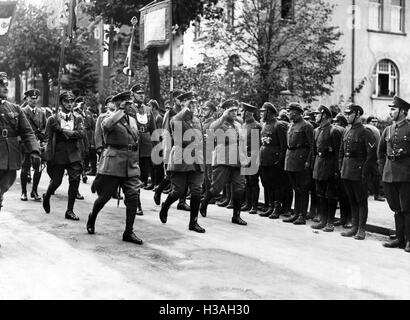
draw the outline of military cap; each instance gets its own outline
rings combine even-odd
[[[38,98],[36,97],[40,96],[40,91],[37,89],[32,89],[28,90],[23,94],[27,97],[34,97]]]
[[[242,102],[241,105],[244,111],[245,111],[253,113],[258,109],[255,106],[245,103]]]
[[[228,109],[234,107],[238,107],[239,105],[238,101],[231,99],[224,101],[221,106],[222,109]]]
[[[409,110],[410,108],[410,104],[397,96],[396,95],[393,99],[393,102],[389,104],[389,107],[396,107],[405,110]]]
[[[0,84],[8,84],[8,78],[7,73],[3,72],[0,72]]]
[[[371,116],[369,116],[366,121],[367,125],[368,124],[374,120],[378,121],[377,117]]]
[[[112,100],[113,96],[111,95],[107,97],[105,101],[105,105],[109,105],[107,104],[110,103]]]
[[[113,96],[111,102],[118,102],[130,100],[132,99],[131,96],[131,91],[125,91],[120,93],[119,93]]]
[[[63,100],[73,100],[74,102],[75,97],[73,93],[71,91],[65,90],[61,92],[59,98],[60,104],[62,101]]]
[[[182,90],[176,89],[178,90],[174,90],[172,93],[172,95],[174,99],[183,94],[184,93],[186,93]]]
[[[305,112],[304,111],[302,107],[301,108],[300,104],[296,103],[290,103],[287,109],[290,111],[291,110],[295,110],[301,113]]]
[[[159,109],[160,107],[158,103],[155,99],[151,99],[150,101],[149,99],[148,105],[153,109]]]
[[[330,109],[323,105],[320,105],[317,110],[317,111],[313,112],[316,113],[327,114],[331,119],[332,117],[332,111],[331,113]]]
[[[261,111],[269,111],[267,110],[274,112],[272,113],[278,114],[278,112],[276,108],[273,104],[269,102],[265,102],[260,110]]]
[[[356,112],[360,114],[358,115],[363,115],[364,113],[364,111],[362,107],[358,105],[352,103],[348,105],[344,112],[347,114],[354,112]]]
[[[76,98],[75,98],[74,102],[76,103],[80,103],[85,101],[84,98],[84,96],[80,96]]]
[[[190,92],[187,92],[182,94],[178,96],[177,95],[177,99],[181,102],[190,100],[194,100],[194,94],[191,90]]]
[[[335,122],[340,122],[343,126],[347,126],[348,124],[348,122],[346,118],[343,114],[340,113],[336,115],[336,117],[332,120]]]
[[[130,91],[134,92],[135,93],[144,93],[145,91],[143,86],[139,84],[134,85],[133,87],[131,87]]]

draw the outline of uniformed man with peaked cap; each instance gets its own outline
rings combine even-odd
[[[191,193],[189,230],[204,234],[205,230],[197,222],[200,203],[201,187],[204,177],[203,146],[202,133],[200,121],[197,116],[198,114],[198,106],[192,91],[179,95],[178,98],[184,108],[172,118],[171,123],[172,138],[174,143],[170,153],[167,168],[167,172],[171,179],[172,189],[167,198],[162,204],[159,215],[161,222],[165,224],[167,222],[168,210],[173,203],[184,195],[189,186]],[[185,141],[185,135],[189,133],[191,140]],[[197,144],[195,148],[191,149],[193,143]],[[191,151],[188,156],[187,149]]]
[[[371,130],[363,125],[361,119],[364,112],[362,107],[352,103],[344,110],[348,123],[350,126],[344,134],[339,153],[339,166],[341,178],[347,194],[352,214],[352,226],[351,230],[342,233],[342,236],[349,237],[353,236],[357,240],[364,240],[366,235],[365,230],[368,214],[368,195],[366,182],[371,163],[376,161],[376,140]]]
[[[45,111],[38,104],[38,99],[40,95],[40,91],[37,89],[29,89],[24,94],[28,105],[22,109],[33,130],[41,149],[45,147],[46,139],[45,132],[47,119]],[[28,154],[23,146],[23,152],[24,158],[20,175],[20,179],[22,191],[21,200],[26,201],[28,200],[27,193],[27,187],[28,177],[32,166],[34,170],[32,188],[30,197],[36,201],[41,201],[41,198],[38,194],[38,190],[37,190],[41,177],[41,170],[40,165],[36,164],[35,167],[31,162],[31,158],[29,152]]]
[[[16,178],[16,171],[21,168],[21,153],[18,141],[20,137],[26,151],[30,154],[32,163],[37,166],[40,165],[40,147],[32,128],[23,111],[18,106],[7,101],[8,89],[8,81],[6,72],[0,72],[0,211],[2,206],[3,196],[13,184]]]
[[[211,124],[210,129],[213,130],[216,138],[216,146],[214,151],[212,164],[213,168],[212,184],[210,190],[206,193],[205,197],[201,203],[200,211],[204,218],[207,214],[207,207],[211,199],[219,194],[226,183],[232,183],[233,212],[232,223],[240,225],[248,225],[240,216],[241,207],[245,189],[245,179],[241,172],[241,167],[247,166],[250,160],[247,156],[245,145],[246,136],[241,131],[241,123],[237,119],[238,102],[228,100],[222,104],[226,109],[220,118]]]
[[[313,135],[313,126],[302,117],[303,113],[302,107],[297,103],[291,103],[288,107],[289,113],[289,117],[292,122],[287,133],[287,139],[288,147],[285,159],[285,170],[287,173],[295,194],[295,213],[290,217],[282,221],[292,223],[298,225],[306,224],[306,219],[309,200],[309,188],[311,181],[311,177],[310,170],[312,157]]]
[[[139,162],[139,132],[136,117],[135,110],[132,106],[133,103],[130,91],[125,91],[114,96],[111,101],[116,104],[116,111],[105,117],[101,124],[104,136],[105,148],[102,153],[98,169],[98,182],[94,186],[98,195],[87,221],[87,231],[90,235],[95,233],[95,224],[97,216],[118,188],[121,187],[125,198],[124,202],[126,206],[126,224],[122,239],[124,241],[142,245],[143,241],[134,234],[133,229],[138,203],[139,193],[142,183],[139,178],[140,174]]]
[[[70,91],[62,91],[59,96],[60,110],[55,115],[48,118],[46,128],[47,143],[46,150],[47,172],[51,179],[46,192],[43,196],[43,207],[46,213],[50,213],[51,209],[50,202],[51,197],[62,183],[65,171],[67,171],[69,183],[67,209],[64,215],[66,219],[78,221],[79,217],[74,212],[74,206],[77,195],[83,168],[82,164],[83,156],[83,140],[86,134],[82,117],[73,113],[75,95]]]
[[[260,147],[260,134],[262,127],[260,123],[255,120],[254,116],[258,108],[254,106],[247,103],[241,103],[242,111],[242,118],[243,122],[242,128],[246,131],[247,141],[247,156],[250,157],[252,164],[257,165],[258,167],[258,171],[254,174],[245,174],[246,182],[246,190],[245,201],[242,207],[241,206],[241,211],[249,211],[250,214],[256,214],[260,190],[259,186],[259,168],[260,160],[259,155]]]
[[[410,160],[410,123],[407,118],[410,107],[410,103],[395,95],[393,102],[389,104],[390,110],[390,115],[394,123],[385,129],[382,135],[378,149],[378,156],[380,172],[382,176],[386,196],[389,206],[394,213],[396,233],[396,238],[393,242],[384,243],[384,246],[390,248],[404,248],[406,252],[410,252]]]
[[[261,114],[263,121],[263,126],[260,134],[261,138],[260,156],[261,176],[261,180],[267,196],[269,206],[267,211],[261,213],[260,216],[264,217],[268,217],[272,219],[278,219],[284,212],[287,205],[286,200],[284,179],[286,179],[284,168],[284,161],[287,148],[286,137],[288,126],[286,122],[277,119],[279,113],[273,103],[265,102],[261,109]]]
[[[316,184],[316,190],[319,201],[319,208],[320,222],[311,226],[314,229],[322,229],[326,232],[332,232],[334,229],[334,219],[336,211],[338,196],[339,192],[338,187],[339,182],[338,165],[338,157],[342,136],[341,131],[336,129],[331,123],[332,119],[332,112],[325,106],[321,105],[315,113],[316,117],[316,122],[319,126],[314,130],[313,159],[313,178]]]

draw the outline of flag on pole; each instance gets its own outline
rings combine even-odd
[[[171,30],[170,23],[169,18],[170,20],[170,0],[167,0],[159,2],[155,2],[148,5],[140,10],[140,45],[141,49],[145,49],[151,46],[160,46],[167,45],[170,40]]]
[[[0,36],[3,36],[7,34],[10,28],[11,22],[15,12],[16,6],[17,1],[2,1],[4,2],[0,2]]]

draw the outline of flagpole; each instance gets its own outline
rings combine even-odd
[[[133,49],[134,39],[135,27],[138,22],[137,18],[135,16],[131,19],[132,27],[132,31],[130,45],[130,55],[128,65],[129,65],[128,76],[128,86],[132,85],[131,84],[132,76],[132,63]]]
[[[170,58],[170,107],[173,108],[173,101],[174,103],[173,94],[173,79],[173,47],[173,24],[172,15],[173,11],[172,0],[170,0],[169,5],[169,10],[170,36],[169,44]]]
[[[58,113],[59,103],[59,99],[61,87],[62,74],[62,70],[64,66],[65,50],[65,45],[66,39],[67,37],[65,28],[63,28],[62,35],[61,43],[60,58],[59,62],[58,79],[58,83],[56,95],[55,100],[55,112]]]

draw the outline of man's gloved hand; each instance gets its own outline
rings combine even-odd
[[[36,170],[40,170],[39,169],[41,165],[41,159],[40,155],[36,152],[34,152],[30,154],[31,161],[34,169]]]

